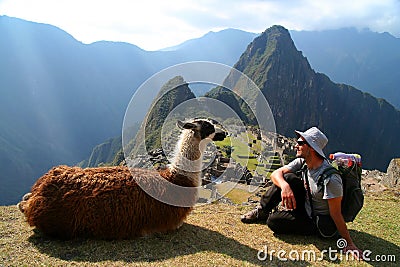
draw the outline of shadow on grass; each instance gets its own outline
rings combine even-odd
[[[400,247],[397,245],[386,240],[372,235],[367,233],[354,230],[350,230],[350,233],[356,244],[359,248],[363,250],[368,250],[372,252],[368,257],[372,260],[367,262],[373,266],[399,266],[400,258]],[[396,262],[388,261],[390,259],[394,260],[393,255],[395,258]],[[381,260],[385,259],[385,261]]]
[[[231,238],[225,236],[217,232],[201,227],[189,224],[184,224],[180,229],[174,232],[166,234],[159,234],[147,237],[130,240],[107,241],[101,240],[79,239],[63,241],[51,239],[37,231],[28,239],[40,252],[59,259],[69,261],[85,261],[90,262],[113,261],[136,262],[151,262],[167,260],[179,256],[190,255],[201,252],[213,252],[226,255],[234,259],[262,266],[265,266],[265,262],[261,261],[257,258],[258,251]]]
[[[350,234],[357,247],[364,251],[368,250],[369,252],[364,252],[369,260],[365,261],[372,266],[399,266],[400,256],[400,249],[398,245],[376,236],[367,233],[354,230],[350,230]],[[346,254],[339,254],[334,253],[342,251],[337,246],[337,242],[338,238],[329,238],[327,239],[316,236],[306,236],[308,237],[291,235],[274,235],[279,239],[285,242],[295,245],[305,245],[312,244],[316,246],[319,251],[315,251],[317,260],[322,255],[324,260],[333,263],[340,264],[346,260]],[[331,257],[329,254],[329,249],[337,251],[332,252]],[[351,265],[352,260],[350,256],[349,264]],[[323,250],[325,254],[322,254]]]

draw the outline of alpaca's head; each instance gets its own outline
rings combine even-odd
[[[193,119],[193,120],[186,122],[179,121],[178,120],[177,125],[180,129],[184,130],[184,129],[193,131],[193,136],[199,140],[209,139],[211,141],[222,141],[227,135],[227,133],[219,127],[217,126],[217,122],[213,120],[201,119]]]
[[[228,134],[218,126],[215,121],[204,119],[194,119],[184,122],[178,120],[177,125],[183,131],[176,147],[174,159],[171,164],[178,169],[191,172],[197,172],[201,171],[202,163],[202,155],[208,143],[212,141],[222,141]]]

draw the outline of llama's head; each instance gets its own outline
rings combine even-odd
[[[202,155],[208,143],[212,141],[222,141],[228,134],[218,126],[216,122],[212,120],[202,119],[194,119],[184,122],[178,120],[177,125],[182,130],[182,133],[177,145],[174,159],[171,163],[172,165],[181,170],[193,172],[197,172],[201,171],[202,161]]]
[[[178,120],[177,125],[181,130],[185,129],[193,131],[194,135],[194,137],[196,137],[200,140],[208,139],[214,141],[220,141],[224,140],[227,135],[227,133],[219,127],[217,126],[217,122],[214,120],[198,119],[194,119],[191,121],[185,122],[179,121]]]

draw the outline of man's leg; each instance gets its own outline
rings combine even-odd
[[[267,218],[268,218],[269,214],[272,210],[275,207],[279,204],[281,197],[280,188],[273,184],[261,197],[260,202],[257,206],[256,208],[241,216],[241,220],[243,223],[247,223],[266,222]]]
[[[278,205],[281,200],[281,189],[275,185],[273,185],[261,196],[260,203],[255,209],[247,213],[241,217],[241,221],[245,223],[253,223],[257,222],[266,221],[268,217],[270,212]],[[284,177],[291,187],[295,197],[297,205],[297,208],[301,210],[305,209],[304,207],[305,195],[305,191],[303,181],[299,177],[292,173],[287,173]]]
[[[303,213],[295,211],[278,211],[273,213],[268,217],[267,224],[274,233],[281,234],[295,234],[312,235],[317,233],[317,229],[311,218],[308,217],[306,213]]]
[[[268,217],[267,224],[273,232],[280,234],[297,234],[312,235],[316,233],[317,229],[311,218],[307,214],[305,207],[305,202],[306,192],[304,186],[303,181],[294,175],[289,175],[291,176],[285,177],[291,187],[296,199],[296,210],[281,211],[277,211],[273,213]]]

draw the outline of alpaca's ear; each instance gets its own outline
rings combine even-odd
[[[177,122],[177,126],[181,129],[195,129],[197,126],[195,124],[188,122],[183,122],[179,120]]]

